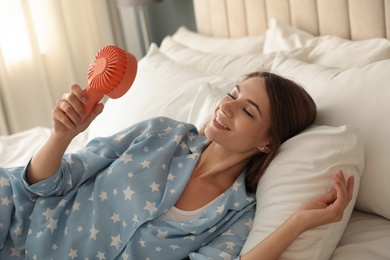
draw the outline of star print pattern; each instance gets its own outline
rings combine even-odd
[[[111,137],[94,139],[79,153],[65,155],[59,171],[53,176],[39,183],[29,186],[25,181],[25,168],[0,169],[0,259],[47,259],[48,254],[54,259],[180,259],[188,257],[192,259],[208,257],[214,259],[233,259],[237,258],[252,224],[254,215],[254,195],[246,193],[244,184],[245,174],[241,174],[232,187],[210,205],[198,219],[183,223],[168,221],[158,218],[174,205],[184,188],[206,142],[206,138],[198,135],[194,126],[165,118],[154,118],[135,125]],[[28,237],[29,244],[24,244]]]

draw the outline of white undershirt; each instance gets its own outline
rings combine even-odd
[[[166,212],[162,215],[160,217],[161,219],[169,221],[178,222],[187,222],[193,220],[198,219],[211,204],[216,201],[219,197],[217,197],[212,201],[204,206],[200,208],[195,210],[189,211],[182,210],[174,206],[173,206]]]

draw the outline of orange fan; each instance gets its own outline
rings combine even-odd
[[[89,115],[94,107],[105,95],[114,99],[121,97],[129,90],[136,76],[137,70],[137,60],[133,55],[115,46],[110,45],[104,47],[96,54],[88,72],[88,85],[85,90],[84,90],[89,99],[89,103],[84,106],[86,115]]]

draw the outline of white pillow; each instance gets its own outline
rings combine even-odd
[[[334,36],[320,36],[316,37],[308,33],[279,22],[274,19],[270,19],[269,23],[269,27],[266,33],[266,38],[264,44],[264,53],[269,53],[294,49],[298,48],[302,48],[300,52],[292,53],[288,55],[309,63],[319,64],[332,67],[347,68],[367,65],[374,62],[386,59],[390,59],[390,40],[382,38],[369,39],[365,40],[353,41]]]
[[[309,230],[298,237],[283,254],[280,259],[318,260],[329,259],[337,245],[347,224],[355,202],[359,187],[359,181],[363,168],[363,146],[357,128],[350,126],[333,127],[325,126],[312,126],[301,133],[283,143],[277,155],[260,180],[256,194],[257,202],[256,214],[251,231],[242,251],[246,252],[266,237],[284,222],[304,202],[319,195],[324,194],[333,188],[332,177],[339,170],[343,170],[345,176],[355,176],[355,186],[353,198],[346,210],[342,221],[322,226]]]
[[[102,114],[98,116],[88,129],[89,139],[98,136],[107,136],[115,133],[142,120],[157,116],[166,116],[177,120],[184,121],[188,120],[190,111],[194,111],[202,108],[193,106],[194,98],[197,94],[200,87],[210,81],[217,85],[219,81],[223,85],[231,81],[217,76],[205,76],[185,67],[181,66],[160,53],[156,45],[152,44],[146,56],[139,62],[137,75],[135,80],[129,91],[125,95],[118,99],[108,99]],[[192,119],[194,124],[197,120],[193,115]],[[197,103],[200,106],[203,104]]]
[[[242,55],[254,53],[262,53],[263,49],[264,36],[249,36],[233,38],[215,37],[204,35],[190,30],[183,26],[181,26],[172,36],[175,41],[195,50],[197,50],[206,53],[221,54],[238,55]]]
[[[390,179],[390,119],[390,60],[380,61],[363,67],[347,69],[328,68],[320,65],[311,64],[281,56],[275,59],[273,69],[277,72],[294,80],[303,85],[316,102],[318,109],[316,124],[323,124],[335,126],[346,124],[354,125],[360,129],[365,144],[365,168],[356,205],[359,210],[369,213],[374,213],[390,219],[390,191],[389,187]]]
[[[240,78],[245,74],[261,69],[270,69],[276,56],[276,53],[265,55],[259,53],[255,54],[239,55],[211,54],[201,52],[190,48],[178,43],[170,36],[166,36],[162,42],[160,47],[160,51],[173,60],[184,66],[191,68],[203,74],[212,75],[219,75],[232,78]]]
[[[219,79],[213,80],[201,85],[194,99],[193,104],[188,117],[187,121],[192,123],[196,125],[198,129],[202,128],[211,120],[211,116],[214,111],[215,106],[219,99],[228,93],[230,93],[238,83],[240,82],[236,80],[228,81],[222,81]]]

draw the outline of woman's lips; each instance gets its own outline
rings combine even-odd
[[[214,122],[214,126],[215,124],[217,128],[225,130],[230,130],[228,126],[224,124],[218,116],[216,116]]]

